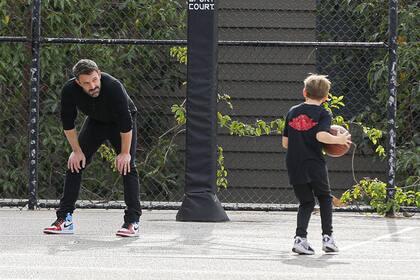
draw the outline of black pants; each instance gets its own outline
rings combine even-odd
[[[297,221],[296,236],[306,238],[307,234],[307,230],[311,215],[313,211],[315,204],[315,199],[314,194],[317,198],[320,206],[321,221],[322,229],[322,234],[332,235],[332,199],[329,186],[324,184],[315,182],[305,184],[297,185],[292,185],[296,196],[299,201],[299,207],[297,217]]]
[[[94,154],[103,143],[108,140],[114,148],[118,154],[121,150],[121,138],[119,130],[117,126],[113,124],[101,123],[87,117],[78,136],[78,140],[81,148],[86,158],[86,166],[90,163]],[[130,150],[131,159],[130,166],[130,172],[123,176],[124,194],[124,198],[126,206],[124,221],[128,223],[139,221],[141,210],[139,198],[139,187],[138,174],[136,168],[135,161],[137,138],[136,113],[132,115],[133,119],[132,140]],[[66,173],[63,198],[61,198],[59,208],[57,211],[57,217],[61,218],[65,218],[66,214],[74,211],[77,198],[78,198],[81,184],[82,170],[72,173],[69,168]]]

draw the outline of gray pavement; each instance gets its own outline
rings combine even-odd
[[[32,211],[0,208],[0,279],[194,279],[240,280],[249,279],[341,279],[420,279],[420,214],[410,218],[384,218],[369,214],[345,213],[334,213],[335,238],[341,250],[340,254],[325,254],[321,251],[320,218],[318,214],[312,216],[308,237],[316,251],[315,256],[297,256],[291,252],[292,241],[295,225],[296,212],[228,212],[231,221],[224,223],[192,223],[175,221],[176,211],[163,210],[143,211],[140,238],[116,238],[115,233],[122,221],[122,210],[76,210],[74,217],[76,231],[74,235],[63,236],[43,235],[42,228],[54,221],[55,213],[51,210]]]

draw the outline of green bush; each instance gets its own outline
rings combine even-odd
[[[396,178],[397,185],[413,186],[418,188],[420,180],[420,157],[418,152],[420,141],[420,99],[419,70],[420,52],[418,20],[420,16],[420,9],[417,1],[411,0],[398,1],[398,42],[397,117],[396,121],[397,129],[397,168]],[[336,74],[334,80],[339,93],[345,95],[347,99],[347,107],[355,122],[362,123],[369,127],[375,127],[386,133],[382,139],[386,140],[387,124],[387,104],[389,96],[388,83],[388,66],[389,62],[388,49],[372,51],[328,50],[318,52],[322,67]],[[389,8],[388,3],[380,0],[328,0],[318,2],[318,40],[327,41],[351,41],[388,42]],[[348,100],[352,95],[361,97],[352,100]],[[358,147],[365,147],[367,142],[362,142]],[[384,145],[385,141],[380,142]]]
[[[406,191],[399,187],[395,187],[395,194],[393,198],[387,198],[387,184],[376,179],[372,179],[364,178],[350,190],[348,190],[342,195],[341,200],[343,203],[350,204],[356,204],[361,203],[370,205],[377,213],[383,215],[391,212],[398,211],[405,207],[415,207],[420,208],[420,192],[411,190]]]

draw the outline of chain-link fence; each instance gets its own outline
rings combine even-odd
[[[43,39],[40,56],[39,129],[39,152],[37,194],[39,205],[55,205],[62,194],[65,170],[70,148],[63,134],[59,113],[61,89],[65,81],[71,77],[71,67],[81,58],[94,58],[101,70],[118,78],[124,85],[139,111],[137,120],[138,134],[137,163],[141,185],[141,199],[148,201],[180,201],[183,195],[184,151],[183,143],[174,137],[178,131],[172,129],[176,124],[171,112],[171,105],[181,103],[185,96],[186,67],[170,55],[170,50],[186,37],[186,10],[184,1],[99,1],[76,4],[72,1],[41,1],[41,32]],[[28,133],[30,65],[30,42],[19,43],[2,43],[2,79],[1,90],[6,97],[1,104],[4,114],[1,121],[2,141],[2,169],[0,197],[8,204],[26,204],[28,195]],[[97,204],[104,205],[114,201],[117,208],[121,207],[123,196],[122,179],[112,168],[112,162],[102,157],[109,144],[105,143],[83,176],[80,200],[93,207]],[[0,36],[16,35],[30,37],[31,4],[2,1],[3,20]],[[140,39],[135,42],[90,42],[68,43],[75,38],[95,40],[110,39]],[[85,116],[79,114],[76,126],[79,130]]]
[[[1,111],[0,124],[0,198],[7,198],[13,203],[23,202],[19,198],[28,198],[28,131],[27,126],[29,118],[29,99],[30,61],[31,57],[30,48],[30,43],[23,42],[22,39],[30,35],[30,28],[31,10],[29,5],[23,5],[19,8],[11,3],[0,1],[0,36],[5,37],[16,36],[22,42],[10,41],[1,43],[0,48],[0,93],[2,100],[0,103],[0,113]]]
[[[165,40],[186,39],[186,11],[184,1],[153,1],[149,0],[137,1],[94,1],[79,3],[63,0],[65,1],[42,1],[42,33],[43,37],[72,38],[133,39],[138,38],[156,40]]]
[[[398,36],[395,42],[398,46],[398,75],[395,82],[398,83],[398,93],[396,117],[396,145],[397,149],[396,166],[396,185],[410,190],[419,191],[420,169],[419,109],[419,79],[418,62],[420,58],[418,41],[420,37],[420,32],[417,26],[420,13],[420,9],[416,1],[399,1],[398,5],[394,3],[394,8],[398,8]],[[373,52],[359,52],[352,55],[340,53],[329,57],[325,52],[323,57],[327,59],[321,62],[327,66],[326,71],[336,76],[351,80],[349,94],[345,94],[348,105],[344,110],[354,113],[349,115],[367,124],[378,128],[386,132],[390,131],[390,115],[387,111],[389,96],[389,71],[390,57],[387,50],[377,50]],[[392,35],[389,27],[396,22],[395,17],[390,19],[389,14],[390,6],[378,1],[320,1],[317,9],[325,11],[317,22],[319,32],[318,41],[363,41],[370,42],[377,41],[388,42],[388,37]],[[328,65],[333,61],[341,67],[332,71]],[[338,87],[340,91],[345,86],[341,83]]]
[[[302,82],[308,73],[328,74],[332,82],[332,94],[344,97],[345,107],[334,111],[335,116],[340,115],[352,122],[351,131],[358,146],[353,161],[350,153],[338,159],[328,159],[333,193],[338,196],[355,183],[353,178],[376,177],[387,181],[387,163],[375,156],[375,148],[355,123],[360,122],[385,132],[380,144],[386,145],[388,88],[388,50],[383,42],[388,42],[388,6],[375,1],[305,0],[294,1],[272,0],[257,1],[245,0],[219,0],[219,94],[230,95],[233,109],[220,101],[218,110],[241,122],[253,123],[260,119],[267,123],[284,117],[289,107],[302,101]],[[78,59],[86,57],[94,59],[102,70],[111,74],[121,80],[140,111],[138,122],[138,169],[140,174],[141,200],[170,203],[181,201],[183,192],[184,144],[182,135],[175,136],[182,128],[171,130],[175,125],[170,105],[182,103],[185,98],[186,67],[170,55],[171,47],[180,45],[179,40],[186,39],[186,9],[184,1],[133,0],[129,1],[102,1],[75,3],[71,1],[42,1],[41,31],[43,39],[41,50],[38,197],[42,203],[56,203],[62,192],[65,166],[69,152],[69,147],[63,135],[59,117],[60,90],[65,80],[71,76],[71,67]],[[229,185],[227,189],[221,188],[218,194],[221,201],[227,203],[280,204],[296,202],[288,181],[284,162],[285,152],[281,147],[281,138],[276,132],[256,137],[240,137],[232,135],[226,128],[220,128],[217,142],[223,147]],[[1,42],[1,94],[7,98],[0,105],[5,113],[1,120],[2,156],[0,199],[12,199],[24,202],[27,197],[28,171],[28,132],[26,127],[29,113],[30,39],[19,43]],[[401,69],[399,73],[397,183],[401,185],[418,185],[419,171],[419,98],[418,71],[414,71],[410,61],[418,61],[418,46],[409,42],[418,42],[418,31],[410,31],[410,24],[401,27],[399,41]],[[98,154],[83,176],[81,199],[92,205],[96,203],[110,207],[113,202],[122,200],[121,178],[110,169],[110,163]],[[0,36],[30,37],[31,6],[27,3],[2,0]],[[418,10],[413,1],[405,1],[400,8],[405,22],[411,22],[409,11]]]
[[[29,69],[30,53],[26,45],[21,43],[6,43],[1,45],[0,56],[0,90],[2,98],[0,104],[1,118],[0,116],[1,154],[0,183],[0,197],[5,198],[11,198],[15,199],[28,197],[28,167],[27,163],[28,153],[28,131],[27,126],[29,114],[28,93]]]
[[[87,57],[94,58],[101,70],[119,78],[124,85],[139,111],[137,122],[138,132],[138,148],[137,159],[142,191],[141,197],[146,200],[178,201],[182,197],[183,163],[183,153],[180,146],[172,141],[173,132],[164,134],[175,125],[170,109],[172,104],[180,103],[185,95],[182,84],[185,80],[185,71],[182,66],[169,56],[171,46],[66,46],[54,45],[45,45],[41,52],[42,69],[46,69],[48,64],[49,71],[43,71],[42,80],[40,126],[40,170],[44,171],[39,173],[39,198],[55,199],[61,195],[64,178],[64,171],[61,167],[66,162],[70,151],[62,132],[59,110],[61,81],[64,77],[57,75],[54,69],[60,69],[65,73],[70,73],[70,67],[74,62],[73,57]],[[111,170],[111,162],[102,159],[100,152],[85,173],[82,185],[81,199],[104,202],[122,199],[122,182],[121,177]],[[131,53],[133,59],[128,62],[125,56]],[[85,116],[80,116],[78,127],[79,129]],[[61,54],[66,54],[60,59],[55,59]]]
[[[235,120],[253,125],[258,119],[268,123],[284,117],[290,107],[302,102],[302,82],[308,73],[331,73],[332,94],[343,95],[346,106],[341,110],[335,110],[335,116],[342,115],[348,120],[357,117],[371,102],[372,93],[367,86],[366,74],[370,68],[363,63],[353,66],[361,60],[356,59],[351,62],[346,62],[339,59],[334,62],[334,57],[343,55],[368,58],[372,59],[378,51],[373,49],[364,50],[354,49],[341,50],[333,49],[317,49],[310,47],[253,47],[243,46],[222,48],[219,65],[219,93],[230,95],[233,109],[224,104],[220,106],[221,112],[230,116]],[[227,128],[219,131],[218,140],[224,151],[226,167],[229,171],[229,187],[221,192],[221,200],[228,202],[257,203],[294,203],[294,193],[289,184],[285,162],[285,151],[281,146],[281,138],[276,131],[268,135],[245,137],[232,136]],[[335,195],[339,196],[354,184],[353,171],[357,180],[366,177],[377,177],[386,182],[386,163],[378,159],[367,141],[361,137],[361,128],[355,125],[351,129],[354,142],[361,144],[356,151],[354,162],[351,153],[336,159],[328,158],[331,184]],[[357,72],[350,72],[349,68],[357,69]],[[344,75],[344,73],[352,73],[352,75]]]
[[[360,48],[332,44],[328,47],[309,43],[312,42],[367,42],[363,27],[368,17],[359,17],[354,11],[356,4],[340,1],[221,1],[219,37],[223,40],[239,40],[245,42],[239,46],[222,46],[220,50],[219,69],[219,93],[230,95],[234,109],[221,105],[222,113],[232,115],[236,120],[246,123],[254,123],[258,120],[263,120],[268,123],[274,120],[283,118],[291,106],[302,102],[302,88],[304,78],[310,73],[328,74],[332,84],[332,93],[337,96],[344,95],[345,108],[334,111],[335,115],[341,115],[350,120],[354,119],[368,107],[372,107],[373,91],[369,88],[368,75],[373,60],[386,53],[384,46],[367,44]],[[229,129],[221,129],[219,135],[219,144],[224,147],[225,162],[229,170],[229,189],[222,191],[221,201],[253,203],[286,203],[295,202],[294,195],[288,181],[287,171],[284,162],[285,150],[281,148],[281,140],[277,133],[252,138],[231,136]],[[386,164],[376,159],[371,150],[361,147],[357,150],[353,165],[351,153],[339,159],[329,159],[330,177],[334,195],[338,196],[355,183],[353,177],[353,166],[356,178],[369,177],[378,177],[386,181]],[[254,42],[259,41],[274,41],[269,46]],[[386,100],[382,101],[381,107],[386,109]],[[356,126],[351,133],[359,134]],[[387,41],[385,36],[377,41]],[[295,41],[306,42],[301,44]]]

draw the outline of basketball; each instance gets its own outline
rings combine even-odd
[[[350,148],[350,146],[343,145],[339,144],[324,144],[323,147],[325,153],[329,156],[334,157],[338,157],[342,156],[348,152]],[[340,133],[344,133],[348,132],[347,129],[339,125],[331,125],[330,129],[330,133],[333,135],[337,135],[337,131],[340,131]]]

